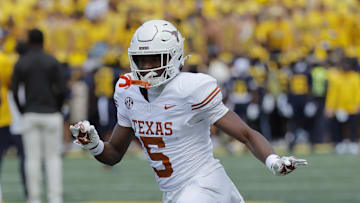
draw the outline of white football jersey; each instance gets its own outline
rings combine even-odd
[[[139,86],[132,85],[127,89],[118,86],[123,82],[121,78],[116,85],[114,99],[117,107],[118,123],[121,126],[133,128],[135,135],[140,141],[144,151],[151,166],[155,172],[156,179],[162,191],[172,191],[182,186],[189,179],[200,172],[205,174],[209,173],[222,166],[213,156],[213,148],[210,136],[210,125],[226,114],[228,110],[222,102],[222,95],[215,79],[208,75],[199,73],[189,73],[183,72],[167,83],[159,96],[149,102],[141,94]]]

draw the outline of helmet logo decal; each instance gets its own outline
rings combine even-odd
[[[149,50],[149,47],[139,47],[139,50]]]
[[[176,29],[175,31],[163,30],[163,32],[169,32],[170,34],[175,36],[177,40],[178,43],[179,41],[178,32]]]

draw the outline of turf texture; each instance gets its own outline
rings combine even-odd
[[[360,203],[360,156],[327,154],[318,154],[299,156],[308,159],[309,166],[300,168],[295,172],[286,176],[280,177],[273,176],[264,165],[249,154],[233,156],[218,156],[229,175],[240,191],[247,203]],[[133,155],[127,155],[121,163],[112,168],[106,168],[92,157],[64,158],[64,202],[69,203],[81,202],[92,203],[106,202],[111,203],[155,203],[161,201],[161,193],[155,180],[153,172],[146,160]],[[25,199],[23,194],[18,171],[18,160],[13,157],[9,157],[4,160],[1,177],[3,196],[6,203],[24,203]]]

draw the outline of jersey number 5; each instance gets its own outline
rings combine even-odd
[[[172,166],[168,157],[162,153],[151,153],[150,150],[149,145],[155,145],[159,147],[157,148],[164,148],[165,146],[165,144],[162,138],[160,137],[140,137],[141,140],[144,146],[147,150],[147,152],[152,161],[161,161],[165,167],[165,169],[161,170],[156,170],[158,169],[154,168],[153,169],[160,178],[166,178],[171,176],[173,172]]]

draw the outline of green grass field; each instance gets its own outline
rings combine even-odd
[[[226,156],[218,157],[225,167],[228,174],[234,182],[248,203],[330,203],[360,203],[360,156],[325,154],[300,156],[308,159],[309,167],[299,168],[295,173],[282,177],[275,177],[258,161],[252,155]],[[155,181],[153,172],[146,160],[133,156],[127,156],[120,164],[111,169],[106,169],[91,157],[73,158],[64,158],[64,202],[80,202],[97,203],[101,202],[122,203],[150,203],[160,202],[161,194]],[[16,158],[6,158],[3,164],[2,179],[3,196],[6,203],[25,203],[20,182]]]

